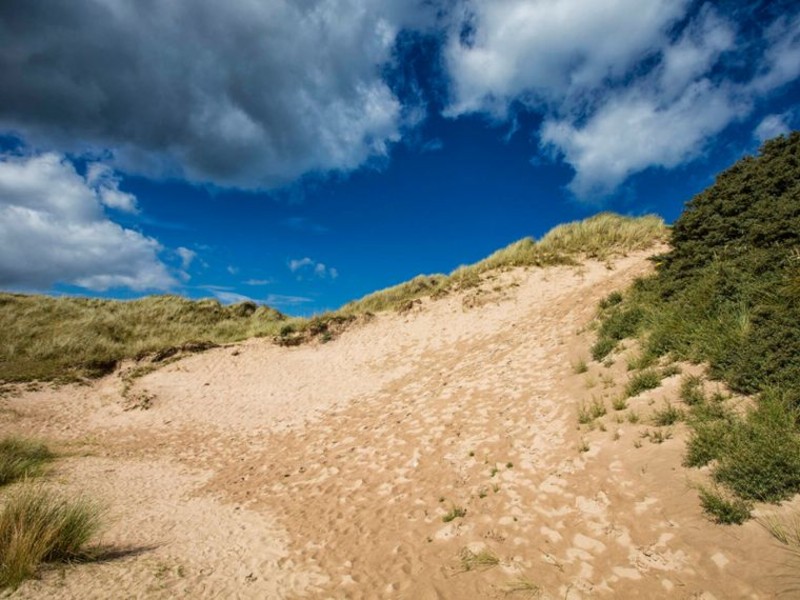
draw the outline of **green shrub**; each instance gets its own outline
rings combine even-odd
[[[618,291],[614,291],[606,297],[600,301],[599,306],[601,310],[605,310],[621,303],[623,299],[622,294]]]
[[[599,338],[590,350],[592,357],[595,361],[601,361],[613,351],[616,346],[616,342],[608,338]]]
[[[687,449],[686,464],[696,466],[715,461],[712,471],[715,480],[737,496],[717,511],[745,514],[740,502],[777,501],[800,491],[800,446],[797,413],[800,404],[800,186],[800,131],[764,143],[757,157],[746,157],[718,176],[714,184],[691,200],[671,230],[671,250],[658,258],[655,275],[636,281],[621,303],[603,311],[597,350],[609,353],[621,336],[639,336],[643,353],[707,364],[710,378],[722,380],[735,392],[756,395],[757,407],[742,418],[732,416],[722,401],[706,400],[699,378],[685,377],[680,396],[691,408],[689,422],[693,430]],[[704,504],[713,504],[713,498],[707,495]]]

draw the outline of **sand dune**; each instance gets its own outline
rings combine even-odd
[[[652,269],[645,252],[613,262],[493,273],[477,288],[421,303],[405,314],[385,313],[351,328],[335,341],[285,349],[260,339],[191,356],[136,380],[124,399],[121,372],[87,386],[27,389],[4,399],[3,432],[34,434],[55,442],[71,456],[59,463],[51,479],[104,500],[110,511],[103,541],[118,554],[102,562],[46,572],[40,580],[27,582],[13,595],[20,598],[526,598],[771,598],[789,592],[796,567],[755,521],[736,528],[714,525],[702,515],[692,482],[703,474],[680,467],[685,433],[679,424],[662,444],[651,443],[642,433],[653,429],[646,417],[667,398],[676,399],[679,376],[669,378],[661,388],[630,400],[628,409],[615,413],[609,404],[628,378],[624,359],[576,375],[572,363],[587,356],[593,333],[587,329],[599,299]],[[609,412],[592,430],[578,425],[578,406],[592,398],[605,401]],[[149,409],[130,409],[131,398],[148,398]],[[638,424],[623,418],[633,410],[642,417]]]

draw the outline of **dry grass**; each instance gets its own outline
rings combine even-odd
[[[481,275],[492,270],[526,266],[542,267],[546,266],[576,264],[587,258],[603,260],[629,252],[648,248],[666,239],[667,229],[660,217],[650,215],[636,218],[626,217],[610,213],[601,213],[585,220],[565,224],[555,227],[538,242],[531,238],[525,238],[495,252],[485,259],[473,265],[459,267],[449,275],[420,275],[407,282],[369,295],[342,308],[342,312],[349,314],[397,309],[409,301],[424,297],[444,295],[450,291],[470,288],[480,284]]]
[[[499,558],[489,550],[482,550],[478,552],[474,552],[468,548],[464,548],[460,554],[461,567],[463,571],[467,571],[487,569],[498,565],[500,562]]]
[[[44,444],[12,437],[0,440],[0,486],[8,484],[23,478],[39,474],[46,463],[50,462],[55,457]]]
[[[35,484],[25,483],[10,494],[0,515],[0,588],[15,588],[24,580],[34,575],[42,562],[60,562],[78,560],[87,558],[86,546],[99,529],[101,512],[96,504],[85,500],[68,500]]]
[[[215,300],[193,301],[175,296],[155,296],[129,301],[0,294],[0,328],[4,333],[0,346],[0,381],[71,379],[103,375],[113,370],[120,360],[150,355],[169,356],[179,348],[191,351],[254,337],[268,336],[285,345],[295,345],[314,339],[329,341],[355,318],[386,310],[402,310],[421,297],[438,297],[453,291],[480,285],[482,275],[490,270],[519,266],[541,266],[576,263],[585,258],[606,258],[649,247],[665,238],[666,228],[660,218],[653,216],[633,218],[604,213],[585,220],[556,227],[538,242],[527,238],[500,250],[475,265],[460,267],[449,275],[419,276],[407,282],[372,294],[346,305],[337,311],[309,319],[289,319],[273,309],[249,301],[225,307]]]
[[[166,356],[181,348],[193,350],[252,337],[276,334],[286,322],[284,316],[270,308],[246,302],[225,307],[215,300],[192,301],[175,296],[155,296],[129,301],[115,301],[98,299],[0,294],[0,328],[4,333],[0,347],[0,380],[17,381],[94,376],[108,372],[122,359],[160,353]]]

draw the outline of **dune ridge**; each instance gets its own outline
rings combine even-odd
[[[114,515],[101,543],[124,550],[118,558],[62,572],[45,571],[41,579],[24,583],[14,597],[93,598],[116,597],[365,598],[621,597],[772,598],[791,588],[791,560],[755,520],[733,529],[715,526],[700,511],[691,473],[680,466],[687,431],[678,423],[656,444],[650,415],[678,392],[679,375],[668,376],[660,387],[629,399],[625,410],[615,411],[611,403],[628,381],[624,352],[609,366],[593,362],[578,374],[595,334],[589,329],[598,301],[653,269],[648,257],[664,249],[659,247],[618,258],[536,269],[517,268],[481,273],[478,285],[358,323],[335,340],[285,348],[259,338],[189,356],[130,381],[124,376],[131,363],[88,385],[20,387],[3,398],[3,434],[13,431],[52,440],[72,456],[59,462],[53,477],[105,501]],[[592,401],[602,403],[608,413],[587,426],[579,425],[579,411]]]

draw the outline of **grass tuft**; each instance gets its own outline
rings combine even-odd
[[[0,486],[8,484],[23,478],[38,475],[46,464],[53,460],[54,456],[44,444],[12,437],[8,437],[0,440]]]
[[[703,510],[719,524],[740,524],[749,519],[752,505],[746,501],[735,497],[730,497],[719,490],[710,490],[706,488],[699,488],[700,501]]]
[[[489,550],[484,549],[478,552],[474,552],[468,548],[463,548],[460,554],[461,565],[464,571],[481,570],[497,566],[500,562],[499,558]]]
[[[467,510],[461,506],[452,505],[451,509],[441,518],[444,523],[448,523],[458,518],[462,518],[466,516]]]
[[[689,375],[682,378],[679,395],[682,401],[690,406],[699,405],[703,403],[705,399],[702,382],[702,378],[693,375]]]
[[[657,388],[661,385],[661,376],[656,370],[648,369],[637,373],[630,378],[625,388],[625,395],[628,397],[633,397],[638,395],[645,391]]]
[[[88,558],[86,547],[100,527],[100,511],[97,505],[85,500],[68,500],[37,485],[26,483],[9,495],[0,517],[0,588],[16,588],[21,582],[35,574],[42,562],[63,562]]]
[[[656,411],[653,415],[653,424],[660,427],[666,426],[670,426],[684,419],[685,415],[683,411],[677,408],[670,403],[667,403],[663,408]]]

